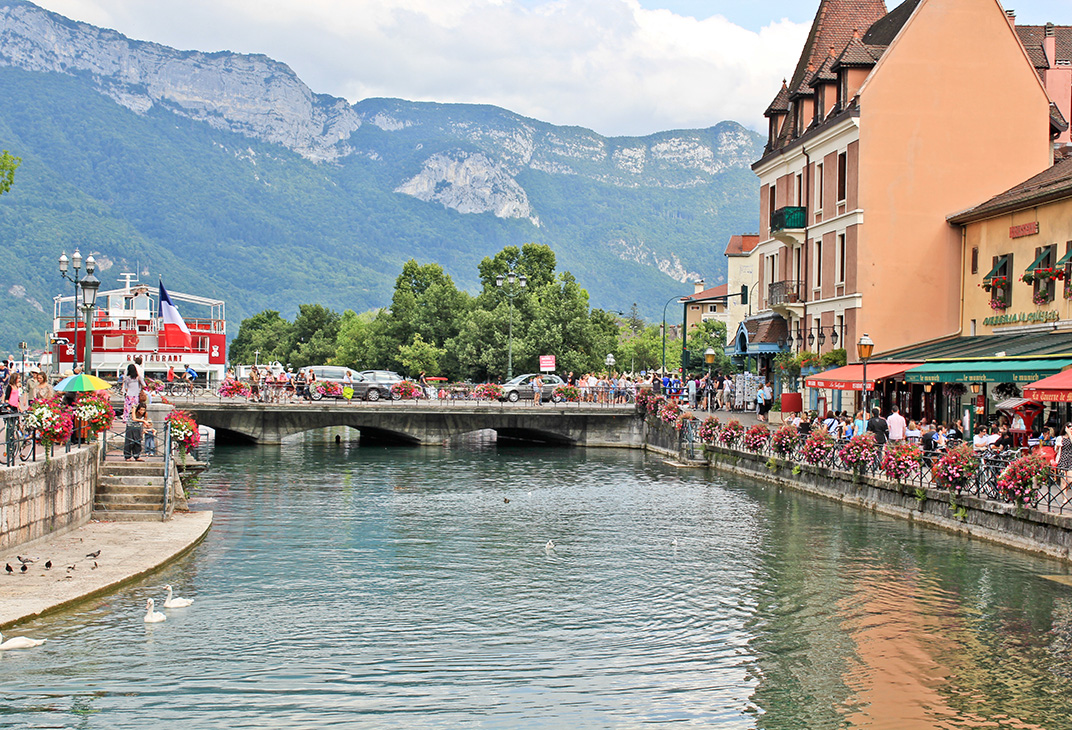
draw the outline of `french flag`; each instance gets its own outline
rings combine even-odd
[[[161,281],[159,287],[159,315],[163,321],[163,330],[169,346],[181,345],[188,349],[192,347],[192,338],[189,330],[178,310],[173,304]]]

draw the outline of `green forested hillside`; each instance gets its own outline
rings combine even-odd
[[[406,259],[440,263],[462,288],[476,291],[476,263],[504,247],[531,241],[551,245],[560,261],[591,294],[593,306],[624,310],[636,301],[643,312],[653,317],[667,297],[689,289],[649,265],[622,260],[616,242],[689,258],[686,265],[715,281],[724,268],[722,250],[730,234],[755,229],[754,179],[748,170],[731,170],[710,183],[680,189],[651,186],[620,187],[574,175],[555,175],[528,169],[517,175],[542,225],[485,214],[466,215],[392,191],[435,149],[480,148],[426,123],[395,133],[364,124],[349,144],[368,153],[316,164],[286,149],[186,119],[158,106],[140,116],[96,92],[81,78],[0,67],[0,147],[23,159],[10,192],[0,197],[0,239],[9,257],[0,272],[0,348],[10,349],[21,338],[43,347],[54,295],[71,291],[55,269],[59,253],[77,248],[98,258],[104,289],[115,285],[120,272],[136,271],[151,284],[161,275],[170,289],[225,299],[232,335],[243,317],[270,308],[292,317],[299,304],[317,302],[334,309],[361,311],[389,304],[395,277]],[[471,114],[493,116],[504,111],[476,106]]]

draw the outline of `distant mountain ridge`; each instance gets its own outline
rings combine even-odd
[[[756,229],[753,177],[747,167],[763,150],[760,136],[731,121],[707,129],[669,131],[642,137],[607,138],[583,128],[555,126],[487,105],[421,103],[392,99],[346,100],[312,92],[286,65],[265,56],[176,50],[71,20],[23,0],[0,0],[0,70],[10,93],[8,109],[0,108],[0,145],[27,160],[10,195],[0,200],[0,233],[4,233],[4,206],[34,205],[18,190],[38,168],[59,175],[90,200],[115,202],[102,215],[122,224],[162,261],[163,251],[188,250],[196,261],[200,248],[226,238],[267,247],[304,248],[337,263],[352,258],[343,238],[359,239],[369,251],[348,299],[333,285],[319,284],[309,271],[295,271],[309,288],[307,299],[283,294],[281,310],[312,299],[355,308],[381,306],[401,260],[451,253],[439,262],[464,286],[474,281],[473,263],[503,243],[548,242],[594,297],[594,304],[620,310],[637,300],[646,311],[693,277],[719,278],[725,267],[721,249],[730,234]],[[79,181],[79,160],[56,157],[60,153],[81,158],[80,168],[127,163],[126,176],[167,177],[169,173],[136,153],[104,162],[109,146],[96,144],[118,128],[131,140],[147,134],[164,149],[184,148],[187,162],[198,166],[198,190],[218,190],[194,210],[148,185]],[[215,294],[241,294],[238,312],[244,315],[269,296],[237,287],[229,268],[196,274],[190,263],[177,261],[171,275]],[[87,130],[27,128],[42,111],[80,125],[71,104],[85,108]],[[205,230],[205,222],[217,218],[214,201],[228,199],[227,211],[241,209],[246,229]],[[257,199],[266,184],[291,186],[288,204],[267,206]],[[326,212],[324,219],[298,225],[288,211],[302,200]],[[295,171],[292,181],[268,183],[258,167],[267,160]],[[190,224],[167,226],[165,241],[157,220],[146,220],[146,210],[166,210]],[[104,116],[111,120],[88,146],[73,146],[70,139],[97,127]],[[85,101],[87,91],[103,95],[129,113],[115,112]],[[225,149],[230,156],[224,167],[194,163],[212,158]],[[122,252],[100,249],[107,260],[131,265]],[[371,226],[377,218],[389,218],[397,236]],[[331,219],[347,219],[351,236],[341,238]],[[201,128],[161,123],[169,116],[205,125]],[[0,292],[27,283],[0,275]],[[49,86],[67,99],[38,96]],[[242,194],[250,174],[259,185]],[[43,82],[43,78],[68,77],[70,82]],[[235,264],[242,265],[242,252],[235,249]],[[8,231],[16,241],[27,231]]]

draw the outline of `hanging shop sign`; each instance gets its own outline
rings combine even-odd
[[[1037,220],[1033,222],[1010,226],[1009,233],[1010,238],[1014,239],[1039,234],[1039,224]]]

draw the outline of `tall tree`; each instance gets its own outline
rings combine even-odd
[[[22,162],[21,158],[12,156],[7,150],[3,150],[0,154],[0,194],[6,193],[10,189],[13,184],[15,171]]]
[[[287,363],[293,334],[293,326],[279,315],[279,311],[265,310],[242,321],[238,333],[229,347],[229,361],[233,364],[252,364],[258,361],[262,363],[272,361]]]

